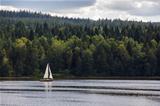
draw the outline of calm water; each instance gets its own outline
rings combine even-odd
[[[0,84],[0,106],[160,106],[160,81],[149,81],[131,80],[133,81],[125,80],[56,80],[52,82],[51,82],[27,81],[1,81]]]

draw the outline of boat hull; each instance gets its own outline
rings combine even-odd
[[[53,81],[53,79],[40,79],[41,82],[49,82]]]

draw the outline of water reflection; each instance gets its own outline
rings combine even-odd
[[[52,82],[43,82],[44,86],[44,92],[45,90],[44,96],[43,100],[44,98],[44,105],[47,106],[49,102],[50,104],[52,101],[51,102],[51,97],[52,93],[51,95],[52,91]]]
[[[109,80],[55,80],[57,81],[50,82],[28,81],[5,81],[0,84],[0,106],[160,106],[160,86],[159,81],[127,81],[113,80],[115,81]],[[158,96],[153,96],[153,95],[157,95]],[[6,98],[1,98],[1,97],[5,97]]]
[[[52,82],[43,82],[44,86],[45,92],[51,92],[52,90]]]

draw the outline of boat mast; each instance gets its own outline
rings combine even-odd
[[[47,65],[48,67],[48,71],[47,69],[48,73],[48,80],[50,78],[50,74],[49,70],[50,66],[49,68],[49,62]]]
[[[48,68],[50,76],[49,74],[49,78],[52,79],[53,79],[52,73],[50,67],[50,65]]]

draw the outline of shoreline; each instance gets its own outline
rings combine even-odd
[[[160,80],[160,77],[156,76],[158,77],[56,77],[53,79],[58,80],[84,80],[82,79],[87,80]],[[29,81],[39,81],[39,79],[38,78],[28,77],[0,77],[0,81],[22,81],[20,80]]]

